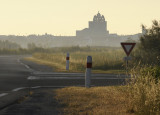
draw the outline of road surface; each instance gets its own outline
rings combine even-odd
[[[54,70],[50,67],[46,67],[48,66],[41,65],[31,62],[23,60],[23,58],[26,56],[0,56],[0,97],[6,94],[11,91],[17,91],[21,89],[24,89],[29,87],[33,88],[44,87],[57,87],[76,86],[84,86],[84,73],[61,73],[53,72]],[[125,80],[125,78],[129,78],[125,75],[107,74],[92,74],[92,78],[91,83],[92,86],[99,86],[118,85],[123,85]]]

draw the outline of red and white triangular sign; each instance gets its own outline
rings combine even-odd
[[[121,45],[125,52],[127,56],[129,56],[134,47],[136,43],[123,43],[125,42],[121,43]]]

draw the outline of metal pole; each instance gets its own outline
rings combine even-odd
[[[126,61],[126,70],[128,74],[128,58]]]

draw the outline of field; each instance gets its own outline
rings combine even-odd
[[[70,53],[70,68],[69,72],[84,72],[86,68],[86,60],[87,56],[92,56],[92,60],[93,69],[92,67],[93,72],[110,73],[123,73],[124,71],[124,64],[123,57],[125,56],[124,51],[120,48],[95,48],[91,49],[85,48],[81,48],[79,52],[79,50],[70,49],[71,51],[69,51]],[[56,51],[51,53],[34,53],[31,58],[28,58],[28,60],[35,61],[35,62],[44,64],[52,66],[54,69],[54,71],[58,71],[65,72],[66,64],[66,55],[67,51],[64,51],[64,49],[57,49],[60,51]],[[71,50],[75,50],[73,51]]]

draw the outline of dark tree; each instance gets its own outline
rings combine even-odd
[[[155,19],[152,23],[152,26],[150,28],[146,28],[143,24],[142,27],[143,31],[143,35],[141,36],[140,41],[139,47],[136,53],[137,53],[137,55],[141,61],[142,62],[149,64],[154,64],[159,65],[160,61],[159,58],[160,60],[160,22],[159,22],[156,20]]]
[[[143,24],[142,26],[142,30],[143,28],[145,32],[140,39],[141,48],[146,51],[148,52],[157,53],[159,56],[160,52],[160,23],[156,20],[154,20],[151,28],[147,29],[146,28]]]

